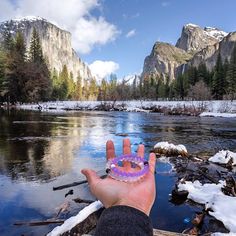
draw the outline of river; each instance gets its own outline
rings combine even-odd
[[[52,187],[85,179],[80,172],[84,167],[95,169],[100,174],[104,174],[105,158],[105,141],[111,139],[115,142],[116,154],[121,154],[122,146],[122,140],[125,136],[131,139],[133,152],[137,149],[138,144],[143,143],[146,148],[146,156],[157,142],[164,141],[185,145],[190,153],[202,155],[212,155],[222,149],[228,149],[236,152],[236,118],[228,118],[196,117],[174,116],[165,116],[155,113],[109,112],[54,112],[6,111],[0,111],[0,235],[43,235],[50,231],[56,225],[40,226],[16,226],[12,224],[21,221],[32,221],[49,219],[56,216],[60,206],[70,200],[70,211],[62,213],[61,218],[66,218],[78,212],[78,205],[71,200],[77,197],[89,199],[93,199],[86,184],[71,188],[75,191],[73,195],[65,196],[69,189],[57,191],[52,191]],[[175,173],[162,173],[161,168],[156,175],[157,197],[151,213],[151,217],[155,228],[180,232],[192,225],[188,222],[201,207],[190,204],[175,205],[169,201],[171,192],[177,178]],[[220,223],[209,217],[205,226],[205,230],[221,227]]]

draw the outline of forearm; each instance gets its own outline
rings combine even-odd
[[[149,236],[153,235],[153,229],[151,221],[149,217],[145,214],[143,212],[131,207],[125,206],[114,206],[104,210],[98,222],[96,229],[95,236],[103,236],[110,235],[108,236],[123,235],[135,235]]]

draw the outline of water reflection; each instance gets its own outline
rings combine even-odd
[[[161,141],[167,141],[179,144],[184,144],[190,152],[198,154],[204,152],[212,154],[221,149],[229,149],[236,151],[236,119],[161,116],[157,114],[127,113],[111,112],[91,112],[47,113],[16,111],[11,111],[10,113],[0,112],[0,184],[1,188],[0,197],[0,228],[8,235],[17,235],[25,233],[36,235],[42,235],[49,231],[53,226],[38,227],[34,228],[11,226],[15,221],[47,219],[55,215],[57,207],[65,201],[71,200],[75,197],[92,198],[86,185],[74,188],[74,195],[65,198],[66,189],[58,192],[53,192],[51,187],[73,182],[84,178],[80,172],[83,167],[93,168],[101,174],[104,174],[105,158],[105,141],[112,138],[115,142],[116,153],[120,155],[122,148],[122,133],[131,139],[133,152],[137,149],[138,143],[144,143],[147,148],[146,155],[155,143]],[[168,201],[168,196],[172,189],[175,180],[173,175],[156,175],[158,196],[151,214],[155,228],[170,229],[180,231],[185,227],[182,222],[182,218],[187,214],[191,217],[194,208],[184,205],[176,207]]]

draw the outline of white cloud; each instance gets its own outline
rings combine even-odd
[[[97,60],[90,64],[89,67],[92,73],[92,75],[99,79],[101,79],[105,78],[119,69],[119,64],[113,61],[103,61]]]
[[[80,53],[88,53],[92,50],[94,46],[99,45],[103,45],[115,39],[119,33],[119,32],[116,26],[106,21],[104,18],[100,17],[96,18],[91,15],[92,10],[100,7],[100,0],[65,0],[67,1],[59,0],[43,0],[37,1],[37,3],[33,0],[15,0],[15,4],[9,0],[0,0],[0,19],[1,21],[13,18],[17,18],[25,16],[30,15],[40,16],[56,24],[60,27],[65,29],[71,32],[72,34],[73,47]]]
[[[133,37],[136,33],[136,30],[134,29],[130,30],[126,35],[126,39],[127,38]]]
[[[170,5],[170,2],[166,1],[165,1],[161,3],[162,7],[166,7]]]
[[[116,36],[117,36],[118,32],[115,26],[107,22],[104,18],[101,17],[97,19],[91,17],[89,21],[84,18],[82,18],[78,21],[75,29],[75,33],[76,37],[74,38],[73,39],[73,45],[82,53],[88,53],[95,44],[99,45],[103,45],[110,41],[111,41],[115,40]]]

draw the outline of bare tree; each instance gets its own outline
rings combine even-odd
[[[211,98],[211,92],[208,86],[201,80],[198,82],[194,84],[196,85],[191,86],[188,91],[188,97],[193,100],[200,100],[198,101],[210,100]]]

